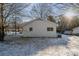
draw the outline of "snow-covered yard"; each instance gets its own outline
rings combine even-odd
[[[46,55],[51,56],[71,56],[69,55],[75,56],[79,55],[79,37],[77,36],[72,36],[62,35],[62,38],[28,38],[14,37],[9,36],[5,37],[6,42],[5,40],[5,42],[0,42],[0,55],[5,56],[3,55],[16,56],[16,55],[21,56],[19,55],[26,56],[24,55],[29,56],[36,56],[41,55],[42,56]]]

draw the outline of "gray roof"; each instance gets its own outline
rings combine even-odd
[[[26,22],[22,23],[22,25],[23,27],[30,23],[34,22],[35,21],[45,21],[39,18],[36,19]],[[51,22],[53,21],[48,20]]]

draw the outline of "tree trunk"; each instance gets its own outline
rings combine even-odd
[[[3,13],[3,5],[5,4],[1,3],[1,19],[2,23],[1,25],[1,29],[0,33],[1,31],[0,36],[0,41],[4,41],[4,23],[3,18],[4,20]]]
[[[1,40],[0,41],[4,41],[4,35],[5,37],[4,30],[4,26],[2,26],[2,33]]]
[[[15,27],[14,25],[15,29],[15,36],[17,34],[16,31],[17,33],[16,28],[16,17],[14,21]]]

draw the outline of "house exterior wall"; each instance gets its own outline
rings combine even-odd
[[[56,28],[56,24],[47,20],[43,21],[37,20],[39,21],[30,22],[32,23],[28,24],[24,27],[23,36],[24,37],[57,37]],[[47,27],[52,27],[53,29],[53,31],[47,31]],[[29,31],[29,29],[31,26],[33,31]]]
[[[75,34],[79,34],[79,27],[75,27],[77,28],[74,28],[72,33]]]

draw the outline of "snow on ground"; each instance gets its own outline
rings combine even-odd
[[[9,36],[5,37],[5,41],[4,42],[0,42],[0,55],[3,56],[78,56],[79,54],[79,37],[78,36],[74,36],[62,35],[62,38],[28,38],[14,37]]]

